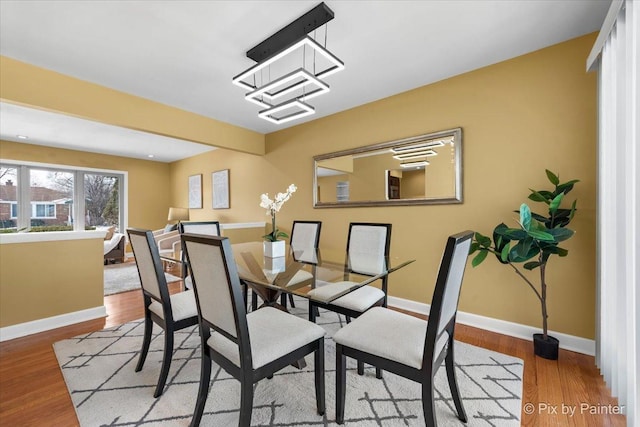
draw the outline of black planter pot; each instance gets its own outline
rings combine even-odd
[[[546,359],[553,360],[557,360],[558,356],[559,340],[554,337],[547,335],[547,340],[543,340],[543,334],[533,334],[534,346],[534,351],[535,355],[539,356]]]

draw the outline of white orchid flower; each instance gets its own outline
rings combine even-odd
[[[285,233],[279,231],[276,227],[276,213],[280,211],[284,203],[290,199],[292,194],[298,189],[294,184],[290,184],[285,193],[277,193],[272,201],[266,193],[261,195],[260,207],[266,209],[266,214],[271,216],[272,222],[272,232],[264,236],[265,239],[269,241],[275,241],[282,237],[288,237]]]

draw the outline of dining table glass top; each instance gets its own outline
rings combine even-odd
[[[391,257],[374,257],[366,253],[356,253],[346,256],[346,251],[332,251],[309,248],[292,250],[288,245],[284,257],[271,258],[264,256],[264,242],[233,243],[232,248],[240,279],[253,287],[259,286],[273,290],[289,293],[320,302],[328,303],[361,287],[382,278],[416,260],[402,260]],[[315,292],[313,296],[307,293],[313,289],[334,283],[341,285],[328,287],[329,292]]]

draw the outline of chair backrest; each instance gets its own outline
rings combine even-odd
[[[290,247],[292,251],[297,254],[297,259],[306,262],[314,263],[317,262],[317,250],[319,246],[320,233],[322,222],[320,221],[306,221],[294,220],[292,228],[290,242]]]
[[[450,236],[448,238],[441,262],[432,299],[425,343],[423,366],[427,363],[432,363],[440,356],[444,347],[443,334],[447,330],[452,340],[461,286],[474,231],[466,231]]]
[[[218,221],[202,221],[200,222],[180,222],[178,228],[180,230],[180,234],[189,233],[194,234],[198,234],[212,236],[221,236],[220,225]]]
[[[187,233],[211,236],[221,236],[220,225],[218,221],[200,221],[198,222],[192,221],[190,222],[181,222],[178,224],[178,228],[180,235]],[[184,242],[182,248],[181,260],[188,265],[184,251]],[[187,274],[188,267],[183,270],[183,274]]]
[[[143,293],[149,297],[162,303],[166,318],[167,313],[171,313],[171,305],[165,276],[156,241],[154,238],[153,231],[140,229],[131,228],[126,230],[134,254]]]
[[[350,271],[362,274],[374,276],[383,272],[386,268],[386,261],[389,255],[392,225],[383,223],[350,223],[347,244],[347,264]]]
[[[182,237],[186,256],[191,269],[193,285],[196,298],[198,313],[201,324],[213,329],[239,345],[240,354],[242,358],[241,363],[250,363],[251,357],[248,330],[246,322],[246,311],[239,278],[228,238],[185,233]]]

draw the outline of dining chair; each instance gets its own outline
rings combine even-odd
[[[197,222],[193,221],[194,222],[180,222],[178,225],[178,231],[181,236],[185,233],[198,234],[212,236],[220,236],[221,234],[219,221],[201,221]],[[180,258],[183,265],[182,276],[185,281],[185,288],[192,288],[191,281],[189,274],[189,269],[184,250],[184,244],[181,240],[181,249]]]
[[[320,233],[322,224],[322,221],[312,221],[294,220],[292,227],[290,241],[290,248],[292,252],[301,252],[304,259],[304,254],[316,252],[319,246]],[[287,284],[287,286],[293,286],[301,282],[314,279],[313,273],[301,269],[295,274]],[[292,294],[284,294],[281,297],[281,303],[286,309],[287,303],[287,295],[292,308],[295,308],[295,305]]]
[[[274,373],[312,353],[314,357],[316,404],[318,414],[325,414],[324,352],[324,328],[272,307],[265,307],[247,314],[241,293],[240,281],[228,237],[209,237],[186,233],[183,237],[185,251],[191,270],[196,299],[202,344],[201,371],[198,395],[191,426],[198,426],[202,417],[209,390],[212,360],[216,362],[219,366],[241,383],[239,426],[250,426],[253,401],[253,385],[265,377],[270,378]]]
[[[466,263],[473,234],[471,230],[448,237],[440,267],[432,299],[428,322],[409,315],[381,307],[374,307],[335,333],[333,338],[336,344],[336,422],[341,425],[344,421],[346,386],[346,356],[350,357],[420,383],[422,387],[422,403],[426,426],[435,427],[437,423],[434,402],[434,376],[444,360],[449,385],[458,418],[465,423],[467,419],[457,383],[454,364],[454,335],[458,302]]]
[[[312,290],[307,294],[321,298],[347,289],[354,284],[348,280],[351,273],[355,273],[367,276],[375,276],[385,271],[390,249],[390,245],[392,225],[380,223],[350,223],[347,242],[344,276],[344,282],[330,283]],[[310,306],[316,306],[345,315],[349,323],[351,317],[356,317],[375,305],[387,306],[388,276],[381,278],[381,288],[366,285],[329,303],[323,303],[316,300],[310,300]],[[309,319],[315,322],[315,314],[314,310],[309,310]]]
[[[385,223],[365,223],[353,222],[349,224],[344,275],[344,281],[329,284],[310,290],[308,296],[323,298],[344,291],[355,284],[348,279],[351,273],[373,277],[385,271],[390,251],[390,246],[392,225]],[[320,307],[346,316],[347,324],[353,318],[357,317],[372,307],[379,305],[387,307],[388,276],[385,275],[381,280],[381,289],[367,284],[327,304],[316,300],[309,299],[309,320],[314,322]],[[358,362],[358,372],[361,376],[364,372],[364,364]],[[376,369],[376,377],[381,378],[383,373],[380,369]]]
[[[196,301],[193,291],[186,291],[169,295],[166,279],[158,249],[151,230],[144,230],[131,228],[127,231],[136,262],[142,289],[144,305],[144,332],[142,348],[135,371],[139,372],[143,367],[150,346],[153,323],[158,324],[164,331],[164,348],[162,364],[159,378],[153,397],[159,397],[163,392],[172,359],[174,339],[174,332],[198,324]]]

